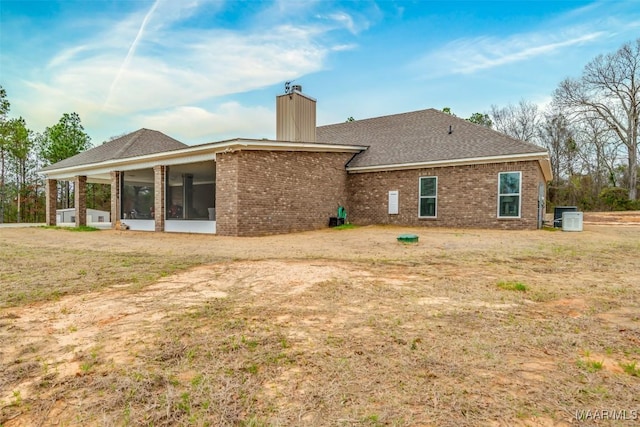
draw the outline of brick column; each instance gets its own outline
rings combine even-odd
[[[75,176],[75,187],[74,191],[75,195],[75,205],[76,227],[83,226],[87,226],[86,208],[86,186],[87,176]]]
[[[46,226],[55,226],[57,223],[56,209],[57,205],[57,180],[53,179],[46,179]]]
[[[166,166],[160,165],[154,167],[154,209],[155,231],[165,231],[165,178]]]
[[[216,191],[215,195],[216,219],[216,234],[223,236],[235,236],[239,235],[239,204],[238,200],[239,178],[239,162],[240,152],[233,153],[217,154],[215,163],[216,171]]]
[[[116,223],[120,220],[121,210],[121,201],[120,197],[122,173],[117,171],[113,171],[110,173],[111,177],[111,227],[114,228],[116,227]]]

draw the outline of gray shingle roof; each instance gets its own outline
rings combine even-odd
[[[434,109],[418,111],[317,127],[317,142],[325,143],[369,146],[367,150],[355,156],[347,166],[352,167],[364,167],[454,160],[546,152],[546,149],[514,138]],[[449,133],[450,125],[453,132]]]
[[[115,139],[44,168],[41,171],[50,171],[70,167],[91,164],[111,160],[121,159],[163,152],[189,147],[187,145],[168,136],[158,131],[143,128],[136,131]]]

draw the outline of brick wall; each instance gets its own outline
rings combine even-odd
[[[544,182],[538,161],[522,162],[500,163],[399,171],[360,173],[348,174],[348,185],[350,196],[349,203],[350,207],[349,220],[356,224],[394,224],[403,225],[513,229],[535,229],[537,225],[538,193],[538,182]],[[498,185],[498,172],[522,171],[521,218],[497,219]],[[420,176],[438,176],[437,219],[418,219],[418,203],[419,181]],[[388,191],[399,190],[399,215],[388,215]]]
[[[217,233],[223,235],[255,236],[260,235],[286,233],[328,227],[329,217],[336,216],[338,205],[347,205],[346,176],[345,165],[353,155],[349,153],[326,153],[263,151],[240,151],[216,156],[217,187],[216,191]]]

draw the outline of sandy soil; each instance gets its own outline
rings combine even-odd
[[[142,351],[143,345],[162,323],[162,319],[214,298],[225,298],[231,286],[237,292],[270,297],[299,294],[318,283],[339,278],[346,279],[371,278],[371,273],[355,271],[348,265],[315,261],[311,264],[292,261],[255,261],[251,262],[238,262],[228,265],[212,265],[199,267],[164,279],[135,293],[119,290],[117,286],[105,291],[66,297],[54,302],[3,310],[2,317],[11,320],[11,329],[25,332],[17,345],[3,347],[2,356],[4,360],[16,360],[25,349],[34,348],[39,353],[46,356],[47,362],[60,376],[72,376],[82,371],[77,355],[86,352],[99,345],[108,351],[103,356],[118,363],[129,363],[138,345]],[[6,389],[0,396],[0,401],[10,401],[13,393]],[[22,398],[28,398],[29,384],[23,384],[26,391],[21,393]]]
[[[597,224],[628,225],[635,225],[640,224],[640,212],[636,211],[625,211],[621,212],[604,212],[600,213],[594,212],[587,212],[583,214],[583,219],[585,223],[590,224],[590,223]]]

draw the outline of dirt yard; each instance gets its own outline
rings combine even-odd
[[[39,228],[0,228],[0,426],[175,425],[477,426],[640,425],[640,212],[626,214],[585,214],[584,232],[541,231],[504,231],[379,227],[321,231],[257,238],[243,238],[116,231],[78,232]],[[408,232],[420,235],[419,244],[398,244],[397,235]]]

